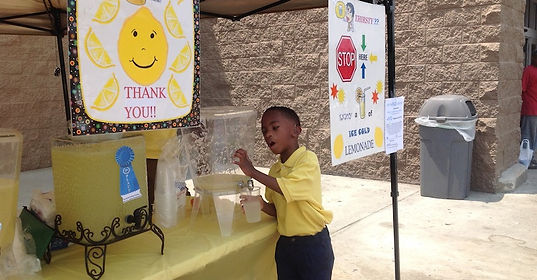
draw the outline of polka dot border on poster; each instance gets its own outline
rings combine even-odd
[[[181,118],[166,121],[145,123],[128,124],[112,123],[105,123],[91,119],[85,112],[84,104],[82,100],[78,59],[78,45],[76,11],[76,0],[69,0],[67,7],[69,46],[69,76],[71,89],[70,91],[71,131],[73,135],[82,135],[112,133],[120,132],[150,130],[170,128],[187,127],[199,125],[200,113],[200,30],[199,25],[200,15],[199,0],[193,0],[194,14],[194,70],[193,93],[192,104],[190,113]]]

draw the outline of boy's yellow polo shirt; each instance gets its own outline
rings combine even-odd
[[[304,147],[300,147],[289,157],[285,163],[277,162],[270,168],[269,175],[276,179],[283,193],[282,195],[268,188],[266,189],[265,196],[269,203],[274,203],[276,208],[278,225],[277,227],[280,234],[286,236],[303,236],[316,234],[324,228],[326,224],[330,223],[333,216],[332,212],[322,208],[321,181],[321,176],[320,169],[317,157],[313,152],[309,151]]]

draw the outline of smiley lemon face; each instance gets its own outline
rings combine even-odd
[[[168,51],[168,45],[162,25],[157,21],[148,8],[142,7],[130,17],[125,20],[119,34],[118,45],[118,54],[121,65],[127,75],[133,80],[139,84],[145,86],[150,85],[159,79],[166,67]]]

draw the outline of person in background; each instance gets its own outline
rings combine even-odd
[[[534,152],[537,145],[537,50],[532,52],[531,64],[524,69],[522,77],[522,97],[521,120],[521,139],[529,139],[530,147]],[[529,166],[530,169],[537,169],[537,160],[533,157]]]
[[[261,209],[269,215],[277,217],[277,227],[280,237],[276,246],[275,257],[278,279],[309,280],[320,280],[331,279],[334,257],[330,236],[326,225],[332,221],[333,213],[324,209],[322,205],[321,186],[321,175],[317,155],[303,147],[299,147],[298,138],[302,130],[298,116],[292,109],[285,107],[270,107],[264,112],[261,122],[262,135],[271,152],[280,155],[279,161],[273,164],[267,176],[254,167],[245,150],[239,149],[234,154],[235,162],[247,176],[252,177],[266,186],[265,195],[267,202],[261,196],[253,197],[241,196],[241,201],[252,199],[257,199],[261,205]]]

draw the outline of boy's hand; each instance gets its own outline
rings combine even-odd
[[[233,163],[237,164],[241,169],[246,176],[252,177],[254,173],[255,169],[251,161],[248,156],[247,152],[246,151],[242,149],[238,149],[233,155],[234,159]]]
[[[278,193],[283,195],[283,193],[276,179],[277,178],[272,177],[261,172],[254,168],[254,167],[248,156],[246,151],[242,149],[238,149],[233,155],[234,159],[234,163],[240,167],[244,174],[256,180],[262,184]]]

